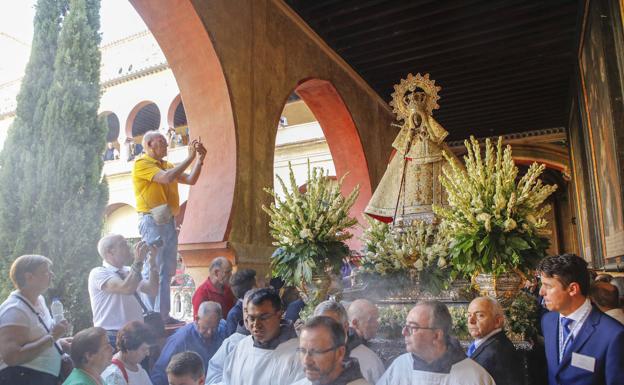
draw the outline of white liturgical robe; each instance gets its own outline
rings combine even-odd
[[[304,377],[304,372],[297,353],[298,338],[292,338],[281,343],[274,349],[255,348],[252,336],[247,336],[238,343],[227,360],[223,374],[223,384],[228,385],[289,385]]]
[[[415,384],[432,385],[495,385],[495,382],[485,369],[471,359],[466,358],[452,365],[449,373],[432,372],[421,370],[414,370],[414,362],[411,353],[406,353],[395,359],[395,360],[376,384],[377,385],[411,385]]]
[[[232,352],[236,346],[246,335],[236,332],[224,340],[220,347],[210,360],[208,364],[208,368],[206,374],[205,385],[218,385],[222,384],[223,378],[223,371],[226,364],[230,357]]]
[[[365,344],[360,344],[350,352],[349,356],[357,359],[363,376],[365,380],[372,384],[375,384],[383,374],[385,370],[385,368],[380,358],[369,348]]]

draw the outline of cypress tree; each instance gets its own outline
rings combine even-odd
[[[66,6],[66,0],[38,0],[35,13],[33,38],[29,60],[17,99],[16,117],[10,128],[0,156],[0,272],[3,277],[7,277],[10,265],[17,256],[27,253],[42,252],[37,246],[37,239],[41,233],[40,229],[42,224],[34,220],[34,203],[37,199],[41,185],[36,177],[41,148],[42,132],[41,128],[47,103],[48,91],[52,82],[61,18]],[[0,296],[3,300],[12,289],[12,284],[7,278],[0,282]]]
[[[53,81],[48,94],[48,102],[42,126],[42,157],[39,164],[39,177],[43,182],[40,195],[36,205],[37,217],[46,225],[39,241],[39,249],[53,260],[56,277],[50,292],[60,297],[70,312],[70,318],[78,330],[92,323],[87,288],[87,281],[89,270],[100,263],[96,248],[102,229],[104,208],[108,198],[107,186],[102,177],[103,162],[101,156],[105,146],[106,129],[103,121],[97,118],[100,95],[99,76],[101,56],[99,49],[99,0],[71,0],[68,13],[64,20],[58,43]]]

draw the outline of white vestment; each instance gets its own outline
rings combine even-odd
[[[289,385],[304,377],[304,372],[297,353],[298,339],[292,338],[280,344],[274,349],[265,349],[254,347],[253,336],[245,336],[234,348],[224,367],[223,376],[223,384],[228,385]]]
[[[206,374],[205,385],[219,385],[222,383],[223,375],[223,370],[227,361],[230,357],[232,352],[236,346],[246,335],[237,332],[225,339],[220,347],[210,360],[208,366]]]
[[[364,344],[360,344],[350,352],[349,356],[357,359],[359,363],[360,369],[365,380],[372,384],[375,384],[383,374],[385,370],[385,368],[381,360],[375,352],[374,352]]]
[[[429,385],[495,385],[494,381],[487,371],[474,361],[468,358],[462,360],[451,366],[450,373],[440,373],[417,370],[413,370],[413,359],[411,353],[405,353],[397,358],[379,380],[375,385],[412,385],[416,384]]]
[[[352,381],[347,383],[346,385],[372,385],[368,381],[362,378]],[[306,378],[300,380],[295,383],[291,384],[294,385],[314,385],[313,383]]]

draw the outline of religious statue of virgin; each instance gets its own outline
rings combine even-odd
[[[448,133],[432,116],[433,110],[440,108],[437,102],[439,99],[438,92],[441,88],[435,85],[435,81],[429,79],[429,74],[419,75],[410,74],[396,86],[390,104],[400,123],[400,131],[392,145],[395,151],[391,160],[365,211],[368,215],[385,222],[410,222],[415,219],[433,221],[432,204],[444,204],[445,199],[439,177],[444,160],[442,152],[444,146],[443,142]]]

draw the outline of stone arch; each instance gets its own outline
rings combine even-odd
[[[126,123],[126,133],[127,137],[133,137],[142,136],[145,132],[153,130],[158,130],[160,125],[161,115],[159,108],[155,102],[147,100],[139,103],[131,110]]]
[[[174,120],[175,114],[177,107],[181,102],[182,104],[181,96],[179,93],[172,101],[170,104],[167,115],[167,121],[168,127],[174,127]]]
[[[187,0],[172,0],[164,2],[156,2],[149,0],[130,0],[156,39],[164,54],[178,84],[193,138],[201,137],[208,151],[201,179],[190,189],[184,221],[179,237],[179,248],[188,267],[205,265],[206,250],[222,248],[229,235],[237,169],[236,164],[237,150],[236,146],[235,125],[230,95],[222,67],[211,40],[192,3]],[[211,221],[209,226],[205,226],[207,218]]]
[[[139,237],[137,225],[138,221],[138,216],[134,207],[128,203],[122,202],[116,202],[108,204],[104,211],[105,225],[103,230],[107,233],[117,233],[129,238],[135,238]]]
[[[357,128],[345,103],[337,90],[330,81],[313,78],[299,82],[294,91],[308,106],[321,126],[331,153],[338,179],[348,172],[343,184],[342,193],[348,195],[359,183],[360,187],[360,193],[350,213],[359,221],[363,221],[362,214],[372,195],[372,189],[367,161]],[[358,227],[353,229],[354,236],[349,243],[352,249],[359,250],[360,242],[359,237],[362,230]]]
[[[114,112],[110,111],[104,111],[99,114],[99,117],[105,118],[105,122],[108,128],[106,139],[107,142],[117,142],[119,138],[120,130],[120,122],[118,116]]]

